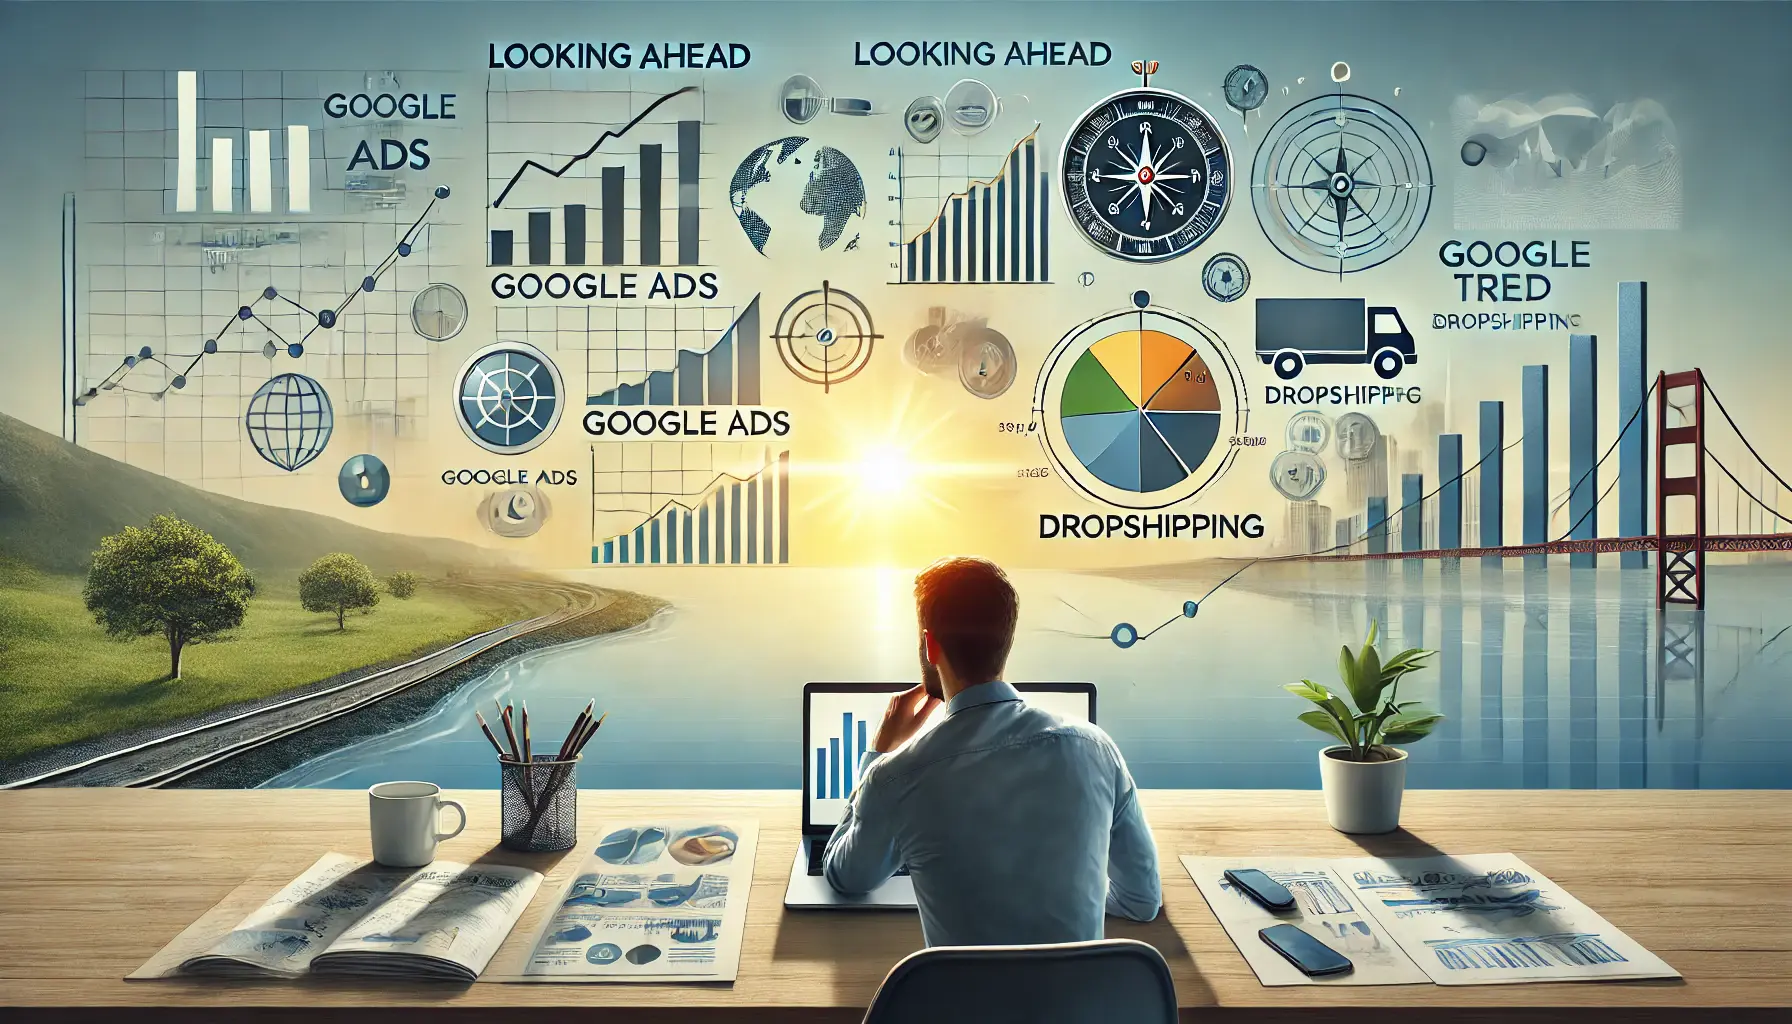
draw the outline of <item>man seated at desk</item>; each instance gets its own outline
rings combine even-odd
[[[1157,856],[1130,774],[1114,741],[1093,724],[1069,723],[1026,703],[1013,686],[1001,679],[1018,619],[1018,596],[1002,569],[986,560],[960,557],[941,560],[919,574],[915,582],[923,683],[894,697],[860,768],[858,785],[825,851],[824,875],[842,894],[868,893],[906,864],[911,877],[927,945],[1037,944],[1102,938],[1104,911],[1142,922],[1153,919],[1162,905]],[[924,735],[915,735],[936,710],[945,718]]]

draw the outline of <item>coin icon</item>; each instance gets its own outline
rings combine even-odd
[[[943,106],[953,128],[959,134],[968,135],[980,133],[996,119],[999,111],[999,100],[988,85],[974,79],[962,79],[947,92]]]
[[[917,329],[909,335],[904,347],[904,361],[922,373],[929,375],[940,375],[956,365],[959,356],[956,333],[946,328],[946,310],[942,307],[932,307],[929,311],[929,323]]]
[[[1328,417],[1317,410],[1308,409],[1298,412],[1289,420],[1286,430],[1286,440],[1289,449],[1317,453],[1322,452],[1331,444],[1332,426]]]
[[[1231,302],[1244,295],[1250,284],[1249,270],[1240,257],[1230,253],[1220,253],[1209,259],[1203,269],[1203,287],[1209,297],[1221,302]]]
[[[819,114],[823,106],[823,98],[820,87],[814,79],[806,75],[797,74],[787,79],[780,90],[780,108],[785,117],[793,123],[800,124],[807,123]]]
[[[1378,426],[1363,413],[1351,412],[1340,417],[1335,425],[1337,456],[1346,461],[1357,462],[1370,458],[1381,438]]]
[[[1268,94],[1268,82],[1263,72],[1251,65],[1238,65],[1231,70],[1224,79],[1223,88],[1227,103],[1235,109],[1241,111],[1253,110],[1262,105]]]
[[[905,113],[904,122],[906,130],[915,141],[925,144],[935,141],[939,136],[944,125],[944,111],[942,102],[937,96],[923,96],[917,98],[910,103]]]
[[[1270,472],[1271,483],[1280,494],[1292,501],[1307,501],[1317,494],[1325,482],[1326,474],[1324,464],[1316,454],[1304,451],[1290,450],[1281,453],[1272,461]]]
[[[1015,380],[1017,371],[1015,352],[1005,335],[987,327],[971,327],[965,330],[954,332],[960,335],[960,381],[967,391],[980,398],[993,399],[1006,392]]]

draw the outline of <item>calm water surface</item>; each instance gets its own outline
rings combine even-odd
[[[1210,580],[1124,579],[1048,572],[1016,574],[1024,614],[1008,678],[1086,680],[1099,686],[1099,716],[1146,787],[1313,788],[1322,736],[1294,719],[1306,706],[1279,685],[1306,677],[1334,685],[1338,644],[1359,642],[1373,617],[1396,644],[1439,649],[1433,668],[1403,685],[1403,695],[1425,700],[1449,719],[1413,748],[1408,783],[1415,787],[1792,788],[1792,565],[1713,566],[1707,612],[1655,614],[1652,572],[1508,564],[1275,566],[1252,569],[1205,603],[1193,620],[1178,617],[1184,600],[1205,594]],[[384,779],[415,778],[468,789],[497,785],[493,756],[472,718],[495,701],[528,701],[532,721],[564,724],[593,697],[610,716],[579,769],[581,786],[600,788],[794,788],[800,784],[800,689],[807,680],[914,680],[916,644],[909,571],[841,569],[668,570],[583,573],[591,581],[665,597],[674,607],[638,630],[523,655],[444,698],[429,714],[404,728],[315,758],[266,783],[270,786],[359,788]],[[1126,651],[1106,639],[1117,621],[1147,629],[1178,618]]]

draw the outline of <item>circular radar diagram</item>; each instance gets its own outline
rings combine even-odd
[[[1232,179],[1230,155],[1223,135],[1205,110],[1185,96],[1143,85],[1107,97],[1086,111],[1068,132],[1060,160],[1061,188],[1071,219],[1085,238],[1110,256],[1141,263],[1159,262],[1185,255],[1214,233],[1228,208]]]
[[[514,455],[530,451],[545,441],[557,424],[562,411],[564,389],[558,369],[541,350],[518,342],[501,342],[477,351],[463,366],[457,378],[457,418],[464,433],[477,445],[497,454]]]
[[[1071,331],[1047,357],[1035,395],[1046,450],[1064,478],[1085,495],[1110,505],[1138,509],[1162,508],[1193,497],[1228,468],[1236,453],[1224,439],[1244,432],[1246,413],[1239,373],[1222,341],[1198,322],[1168,310],[1146,306],[1101,317]]]
[[[779,317],[774,338],[780,357],[789,371],[800,380],[822,385],[825,391],[856,376],[870,361],[877,335],[867,308],[856,296],[832,287],[824,280],[821,288],[804,293],[791,300]]]
[[[1270,128],[1257,152],[1252,173],[1252,203],[1262,231],[1283,255],[1307,268],[1342,275],[1375,267],[1399,254],[1416,238],[1427,216],[1433,193],[1432,169],[1425,148],[1411,125],[1391,108],[1366,97],[1342,93],[1315,98],[1290,109]]]

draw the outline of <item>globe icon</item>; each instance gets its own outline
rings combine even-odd
[[[789,136],[766,144],[750,152],[739,164],[730,181],[730,204],[746,236],[760,254],[771,256],[768,247],[777,233],[781,254],[806,248],[812,243],[818,251],[829,250],[844,236],[852,219],[866,216],[867,188],[853,161],[837,148],[813,143],[807,137]],[[804,216],[818,218],[819,226],[805,227],[799,219]]]
[[[264,383],[250,399],[243,421],[251,443],[262,459],[288,472],[296,471],[319,456],[326,447],[333,431],[333,409],[327,393],[317,381],[304,375],[288,373],[276,376]]]
[[[477,351],[464,365],[458,377],[458,421],[469,439],[492,453],[512,455],[530,451],[548,438],[561,416],[563,385],[558,370],[543,352],[529,345],[513,342],[501,342]]]

